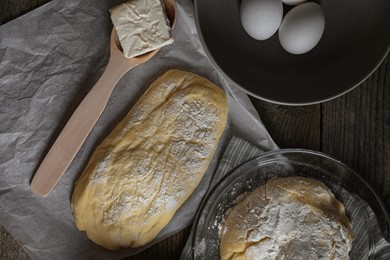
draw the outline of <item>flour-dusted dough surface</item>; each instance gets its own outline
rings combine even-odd
[[[208,167],[226,125],[228,108],[226,96],[222,90],[207,80],[189,72],[170,70],[157,79],[143,95],[125,117],[95,151],[82,175],[76,183],[72,199],[72,206],[77,227],[86,232],[88,237],[98,244],[113,250],[123,247],[139,247],[151,241],[171,219],[177,210],[195,189]]]
[[[270,181],[248,194],[232,208],[228,212],[221,230],[221,240],[220,249],[221,259],[322,259],[349,259],[348,255],[352,244],[352,231],[351,224],[345,213],[344,205],[335,198],[331,190],[321,182],[313,179],[300,177],[288,177]]]

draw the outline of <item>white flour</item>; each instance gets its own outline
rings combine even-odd
[[[351,236],[342,205],[334,197],[328,188],[319,182],[296,177],[283,179],[291,179],[279,186],[277,181],[272,181],[248,194],[232,208],[227,212],[227,216],[221,227],[221,253],[222,259],[230,259],[236,257],[243,257],[242,259],[286,259],[296,260],[319,259],[349,259],[348,254],[351,248]]]

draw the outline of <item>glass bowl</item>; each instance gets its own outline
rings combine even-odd
[[[293,176],[300,176],[313,178],[321,181],[329,187],[338,199],[345,205],[346,213],[352,222],[353,236],[352,248],[350,254],[350,259],[373,259],[383,250],[376,245],[388,244],[390,221],[389,215],[381,199],[370,185],[356,173],[344,164],[324,154],[308,150],[296,149],[284,149],[267,153],[249,160],[236,168],[219,182],[211,191],[203,203],[195,223],[194,252],[194,259],[219,259],[219,232],[220,224],[227,210],[233,206],[237,197],[246,192],[252,191],[269,180],[275,178]],[[390,254],[390,245],[385,248]]]

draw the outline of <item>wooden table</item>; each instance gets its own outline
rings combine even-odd
[[[390,178],[385,179],[385,175],[390,175],[390,59],[388,55],[379,68],[363,83],[352,91],[343,96],[331,101],[322,104],[300,107],[291,107],[272,104],[252,98],[251,99],[268,131],[281,148],[306,148],[324,152],[346,163],[362,175],[373,185],[380,194],[385,202],[386,206],[390,209]],[[138,255],[127,259],[178,259],[189,233],[189,227],[183,231],[155,245]],[[49,1],[47,0],[0,0],[0,24],[3,24]],[[0,259],[28,259],[20,245],[0,225]]]

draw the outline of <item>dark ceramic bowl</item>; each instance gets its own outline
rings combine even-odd
[[[246,33],[241,24],[239,11],[241,0],[194,0],[195,13],[197,28],[204,48],[214,64],[225,77],[252,96],[275,103],[291,105],[306,105],[326,101],[339,96],[351,90],[362,82],[377,68],[388,52],[390,47],[390,0],[325,0],[315,1],[322,6],[325,16],[325,28],[323,36],[317,46],[306,54],[294,55],[287,52],[280,45],[277,33],[267,40],[263,41],[258,41],[252,38]],[[285,14],[291,7],[284,5]]]

